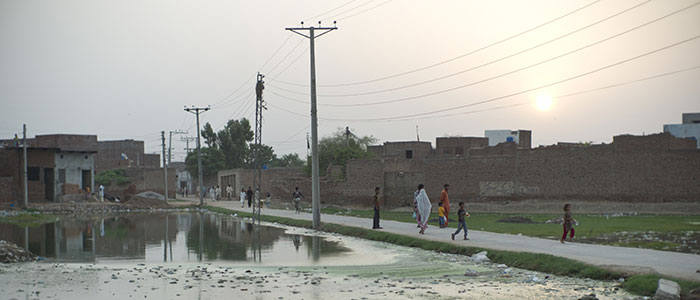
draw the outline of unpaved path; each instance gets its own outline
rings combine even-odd
[[[424,235],[420,235],[415,225],[401,222],[384,220],[380,223],[383,227],[382,231],[416,237],[428,240],[452,243],[452,244],[501,250],[526,252],[548,254],[572,259],[598,266],[612,267],[616,269],[638,271],[652,270],[664,275],[700,282],[700,255],[643,249],[589,244],[571,243],[561,244],[559,241],[530,237],[473,230],[469,230],[469,241],[460,240],[451,241],[450,237],[451,229],[440,229],[434,226],[429,227]],[[371,228],[373,220],[364,218],[322,214],[321,221],[349,226],[365,228]],[[283,217],[295,219],[312,220],[312,215],[308,213],[295,214],[292,210],[263,209],[263,215]],[[238,201],[218,201],[207,204],[237,211],[251,212],[250,208],[241,208]]]

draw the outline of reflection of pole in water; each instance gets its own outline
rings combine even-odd
[[[293,235],[292,238],[292,240],[297,252],[299,251],[300,243],[301,245],[301,240],[300,235]]]
[[[262,246],[261,239],[261,233],[259,229],[259,227],[254,227],[253,229],[255,233],[253,234],[252,235],[252,242],[251,249],[253,253],[254,262],[261,262],[261,250]],[[255,226],[254,222],[252,226]]]
[[[318,261],[320,258],[320,246],[321,242],[320,237],[316,236],[312,236],[312,257],[313,261]]]
[[[164,256],[164,262],[167,262],[167,258],[168,244],[167,245],[168,237],[168,218],[166,214],[165,217],[165,223],[164,221],[165,227],[165,235],[163,240]]]
[[[104,218],[101,219],[100,228],[100,236],[103,237],[104,237],[105,233],[104,220]]]
[[[199,244],[198,261],[202,261],[203,243],[203,238],[204,232],[203,228],[204,226],[203,219],[203,215],[201,212],[199,215]]]
[[[29,251],[28,245],[29,247],[29,233],[28,226],[25,226],[24,229],[24,246],[25,250]]]

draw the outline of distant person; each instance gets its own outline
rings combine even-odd
[[[419,184],[418,188],[416,200],[418,213],[416,214],[420,216],[418,223],[421,229],[418,233],[423,234],[427,228],[427,224],[432,208],[432,206],[426,192],[425,192],[423,184]]]
[[[99,193],[101,201],[102,202],[104,202],[104,197],[105,189],[103,185],[101,184],[100,183],[99,189]]]
[[[563,209],[565,213],[564,212],[563,221],[563,234],[560,240],[562,244],[566,238],[568,232],[569,234],[570,231],[570,235],[569,242],[573,242],[574,238],[575,231],[573,227],[573,223],[576,222],[573,218],[572,216],[571,209],[571,204],[568,203],[564,205]]]
[[[444,184],[444,187],[441,193],[440,199],[440,203],[441,203],[445,211],[444,216],[445,216],[445,220],[444,227],[447,227],[449,222],[449,218],[450,208],[448,190],[449,192],[449,184]]]
[[[183,190],[184,196],[185,198],[188,197],[188,187],[185,187]]]
[[[19,139],[17,134],[15,134],[14,137],[14,145],[15,147],[19,147]]]
[[[266,205],[269,207],[271,200],[271,194],[272,193],[268,192],[266,194]]]
[[[221,199],[222,191],[221,187],[218,184],[215,189],[215,197],[214,195],[215,200],[219,200]]]
[[[226,188],[227,197],[229,201],[232,200],[233,193],[233,189],[229,183],[228,186]]]
[[[242,188],[240,194],[239,193],[241,207],[242,207],[243,209],[244,205],[246,198],[246,193],[245,189]]]
[[[196,190],[196,192],[198,196],[199,198],[199,196],[203,196],[201,189],[199,185],[197,185]]]
[[[458,221],[459,223],[458,228],[456,232],[452,233],[451,237],[453,241],[454,240],[455,235],[460,234],[459,233],[463,228],[464,230],[464,236],[463,240],[469,240],[467,236],[468,236],[468,230],[465,219],[465,215],[467,217],[471,215],[465,211],[464,206],[464,202],[459,202],[459,209],[457,213],[458,217]]]
[[[213,186],[211,187],[210,187],[209,191],[209,195],[214,203],[216,200],[216,190],[214,186]]]
[[[246,192],[246,196],[248,203],[248,207],[250,208],[252,204],[253,198],[253,192],[251,187],[249,186],[248,190]]]
[[[418,209],[417,200],[420,193],[418,192],[421,190],[416,190],[415,192],[414,190],[414,195],[413,200],[414,198],[413,205],[413,217],[417,222],[418,223],[417,227],[420,228],[420,215],[418,211]]]
[[[373,223],[373,229],[383,229],[380,225],[380,197],[379,192],[380,194],[380,189],[381,188],[377,187],[375,189],[375,193],[373,199],[374,214]]]
[[[86,192],[85,197],[86,200],[90,198],[91,194],[91,189],[88,185],[85,189]]]
[[[446,227],[445,223],[446,225],[445,219],[446,221],[445,214],[445,210],[443,205],[442,202],[440,202],[438,203],[439,207],[438,211],[439,213],[439,226],[440,228],[444,228]]]
[[[293,199],[295,207],[295,213],[298,214],[301,212],[301,201],[303,197],[304,197],[302,193],[300,192],[298,187],[295,187],[295,191],[293,193]]]

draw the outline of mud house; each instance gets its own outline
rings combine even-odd
[[[73,135],[57,134],[55,135],[38,135],[34,138],[27,140],[27,163],[28,197],[30,202],[53,201],[59,201],[62,196],[78,194],[88,188],[94,191],[95,162],[95,154],[97,150],[97,137],[93,135]],[[21,144],[17,144],[12,140],[2,140],[0,151],[0,202],[16,202],[22,200],[23,190],[22,170],[23,166],[23,151]]]

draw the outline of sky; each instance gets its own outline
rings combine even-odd
[[[290,27],[332,25],[335,19],[338,28],[315,40],[319,135],[323,137],[347,126],[358,136],[372,135],[380,142],[414,140],[433,141],[440,136],[483,136],[486,129],[532,129],[533,145],[547,145],[559,142],[611,142],[614,135],[658,133],[664,124],[680,123],[682,112],[700,112],[700,9],[696,0],[600,0],[537,0],[523,1],[421,0],[191,1],[187,0],[111,1],[71,0],[53,1],[5,0],[0,5],[0,138],[10,138],[27,124],[29,134],[96,134],[99,140],[129,139],[144,140],[147,153],[161,152],[160,131],[188,131],[188,135],[173,135],[173,161],[185,159],[185,136],[196,136],[194,115],[183,111],[184,106],[212,107],[199,120],[219,130],[229,119],[254,118],[254,78],[258,72],[265,74],[263,141],[279,155],[290,153],[306,154],[306,135],[310,132],[309,77],[309,40],[284,29]]]

